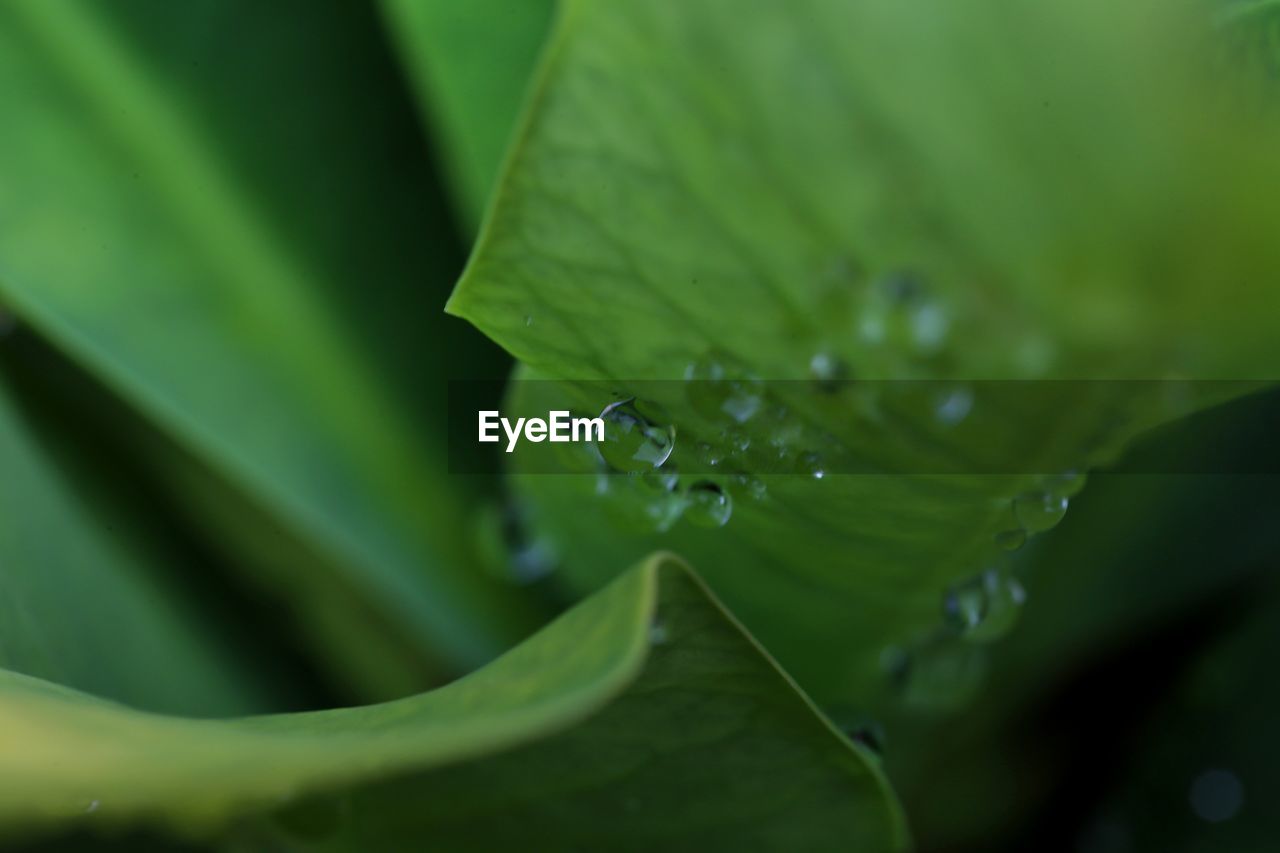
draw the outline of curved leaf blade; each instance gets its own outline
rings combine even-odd
[[[213,833],[230,821],[288,810],[279,825],[257,824],[253,832],[275,834],[297,825],[296,815],[335,810],[343,814],[316,848],[400,849],[424,843],[465,844],[470,849],[506,849],[518,840],[548,851],[583,844],[633,850],[654,844],[692,850],[711,842],[767,851],[849,846],[868,851],[901,850],[906,842],[900,816],[873,758],[839,735],[679,562],[658,555],[570,611],[524,644],[474,674],[430,693],[376,706],[241,720],[195,721],[144,714],[12,673],[0,679],[0,825],[15,827],[166,822],[189,833]]]

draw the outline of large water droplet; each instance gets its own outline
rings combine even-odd
[[[729,520],[732,514],[732,498],[718,485],[709,481],[702,481],[691,486],[686,493],[687,504],[684,516],[695,525],[708,528],[716,528],[724,526]]]
[[[660,467],[667,461],[675,447],[675,429],[655,405],[639,403],[632,397],[609,404],[600,414],[605,424],[604,441],[596,445],[605,462],[615,470],[630,473],[639,473]]]
[[[1067,510],[1069,502],[1067,497],[1052,494],[1048,492],[1038,492],[1021,495],[1014,500],[1013,507],[1015,517],[1020,526],[1029,534],[1044,532],[1052,528],[1062,520]]]

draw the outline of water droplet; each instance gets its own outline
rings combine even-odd
[[[1190,806],[1198,818],[1216,824],[1229,820],[1237,815],[1243,804],[1243,785],[1235,774],[1227,770],[1213,769],[1203,773],[1194,780],[1189,791]]]
[[[1026,542],[1027,536],[1026,532],[1020,528],[1002,531],[996,534],[994,538],[995,544],[1000,548],[1007,551],[1014,551],[1019,549]]]
[[[723,461],[723,454],[719,447],[703,442],[698,444],[696,448],[698,460],[704,465],[710,468],[718,467]]]
[[[928,301],[915,306],[909,318],[911,343],[917,352],[927,355],[935,354],[945,345],[949,329],[949,318],[942,306],[935,301]]]
[[[821,455],[815,452],[805,452],[800,455],[797,463],[800,471],[815,479],[823,479],[826,475],[825,465]]]
[[[944,597],[943,612],[947,623],[964,639],[973,642],[989,642],[1004,636],[1015,626],[1026,593],[1017,579],[992,568],[972,579],[952,587]]]
[[[663,645],[669,641],[669,630],[665,621],[659,618],[655,618],[651,624],[649,630],[649,641],[651,645],[656,646]]]
[[[727,416],[738,424],[746,423],[758,413],[764,404],[764,388],[759,379],[747,375],[745,371],[727,368],[726,361],[711,353],[687,366],[685,373],[690,400],[696,410],[708,418],[719,420]]]
[[[842,382],[846,381],[850,374],[847,364],[838,356],[830,352],[822,351],[811,356],[809,367],[809,372],[818,389],[825,393],[833,393],[839,390]]]
[[[666,465],[661,468],[648,471],[641,475],[644,483],[651,488],[659,492],[672,492],[677,489],[679,481],[678,470],[672,465]]]
[[[675,445],[675,429],[665,417],[660,420],[657,407],[652,404],[639,403],[632,397],[609,404],[601,413],[605,426],[604,442],[595,445],[606,462],[617,471],[637,473],[661,467],[671,455]]]
[[[751,436],[744,432],[736,429],[730,429],[722,432],[720,436],[721,440],[729,449],[730,455],[736,456],[746,452],[751,447]]]
[[[940,395],[935,405],[934,414],[937,420],[945,426],[953,426],[962,422],[968,417],[973,405],[973,394],[967,387],[957,386],[947,390]]]
[[[712,528],[723,527],[729,520],[732,513],[732,498],[718,485],[709,481],[702,481],[691,486],[687,492],[687,507],[684,515],[690,522],[701,527]]]
[[[528,327],[532,326],[534,322],[534,317],[531,315],[526,315],[524,319],[525,326]]]
[[[1029,534],[1041,533],[1050,529],[1060,522],[1065,515],[1069,502],[1069,498],[1045,492],[1022,494],[1014,500],[1013,506],[1014,516],[1021,527]]]
[[[553,544],[546,537],[538,537],[522,544],[513,551],[511,561],[511,573],[515,582],[521,584],[531,584],[552,574],[559,562],[558,554]]]
[[[85,814],[92,814],[97,812],[100,808],[101,804],[100,800],[95,799],[89,802],[85,809]]]
[[[767,487],[765,483],[758,478],[748,474],[739,474],[734,479],[734,481],[748,497],[754,501],[763,501],[767,496]]]

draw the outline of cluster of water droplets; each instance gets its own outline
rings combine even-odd
[[[994,541],[998,548],[1007,551],[1017,550],[1032,536],[1048,531],[1057,525],[1065,516],[1071,500],[1085,485],[1086,474],[1073,470],[1060,475],[1044,478],[1039,488],[1018,494],[1011,501],[1009,517],[1012,525],[995,534]]]
[[[600,415],[605,424],[604,441],[596,445],[600,463],[597,478],[597,493],[612,497],[610,505],[615,516],[624,526],[664,532],[682,520],[697,527],[718,528],[727,524],[733,515],[734,501],[730,489],[713,477],[683,477],[672,457],[677,447],[677,430],[664,409],[656,403],[628,397],[607,405]],[[743,422],[751,416],[753,404],[748,394],[731,388],[721,401],[733,422]],[[713,469],[724,459],[718,448],[706,443],[693,448],[700,464]],[[744,435],[728,436],[727,447],[747,448],[751,440]]]

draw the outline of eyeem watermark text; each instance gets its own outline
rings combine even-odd
[[[546,440],[553,442],[604,442],[604,424],[603,418],[572,417],[568,410],[556,410],[548,412],[548,418],[519,418],[513,423],[495,410],[480,410],[478,414],[478,441],[485,443],[495,443],[501,440],[499,428],[505,433],[507,440],[506,452],[511,453],[522,436],[529,441],[537,443]]]

